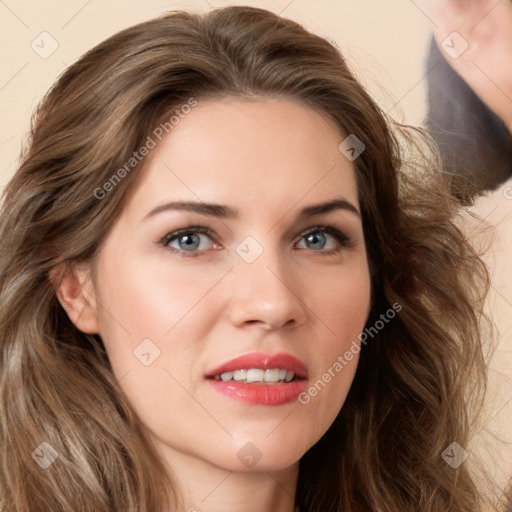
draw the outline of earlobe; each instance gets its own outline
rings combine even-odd
[[[75,326],[84,333],[91,334],[98,334],[97,307],[93,283],[89,266],[76,266],[65,270],[55,267],[50,271],[50,278],[56,287],[56,295],[60,303]]]

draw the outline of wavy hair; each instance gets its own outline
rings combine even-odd
[[[371,275],[372,305],[367,325],[372,327],[395,302],[402,306],[394,319],[362,348],[355,378],[343,407],[326,434],[301,458],[296,503],[309,512],[414,512],[477,512],[481,505],[478,487],[466,462],[453,469],[441,455],[452,442],[468,447],[473,419],[485,387],[485,359],[481,341],[482,305],[489,283],[486,267],[459,227],[460,204],[446,191],[431,140],[420,131],[393,122],[377,105],[350,70],[336,45],[269,11],[248,7],[227,7],[201,15],[178,10],[121,31],[89,51],[63,73],[37,107],[19,167],[3,192],[0,230],[0,506],[8,512],[67,511],[126,511],[157,512],[181,506],[175,485],[133,409],[118,388],[100,337],[82,333],[73,325],[55,297],[60,275],[51,280],[49,272],[93,260],[134,186],[143,161],[129,169],[110,187],[107,199],[98,192],[146,141],[152,130],[190,100],[287,96],[331,117],[344,135],[354,134],[366,148],[354,162]],[[59,459],[44,470],[36,462],[43,441],[55,450]]]

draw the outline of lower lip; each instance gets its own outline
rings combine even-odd
[[[254,404],[271,405],[278,405],[297,400],[299,395],[307,389],[307,380],[303,379],[281,384],[252,384],[236,381],[225,381],[213,379],[208,379],[216,391],[236,400],[239,400]]]

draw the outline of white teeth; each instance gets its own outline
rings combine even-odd
[[[265,369],[264,380],[266,382],[278,382],[280,379],[280,370],[278,369],[267,369],[266,371]]]
[[[247,370],[238,370],[233,372],[233,379],[237,381],[246,380],[247,374]]]
[[[261,369],[252,368],[250,369],[244,369],[233,371],[225,372],[220,375],[216,377],[217,380],[228,381],[232,380],[239,381],[245,381],[249,383],[256,382],[260,382],[279,383],[292,381],[295,375],[293,371],[279,368],[265,370]]]
[[[247,376],[246,378],[247,382],[255,382],[257,381],[262,382],[264,377],[264,370],[260,369],[249,369],[247,372]]]

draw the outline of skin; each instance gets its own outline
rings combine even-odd
[[[325,433],[343,405],[357,367],[357,355],[306,405],[295,401],[277,406],[248,404],[217,393],[204,378],[206,372],[224,362],[255,350],[270,354],[285,351],[302,360],[308,368],[310,385],[318,380],[350,346],[364,327],[370,309],[370,279],[361,218],[345,208],[297,220],[298,210],[342,196],[360,212],[354,166],[337,148],[345,138],[330,119],[296,101],[280,98],[257,98],[251,101],[231,100],[200,102],[146,158],[138,183],[108,235],[96,260],[66,275],[59,289],[59,299],[73,322],[84,332],[100,333],[121,388],[148,429],[155,444],[178,482],[184,498],[183,510],[275,512],[293,512],[299,460]],[[204,201],[227,205],[240,211],[239,219],[221,219],[184,211],[165,211],[143,220],[152,209],[171,200]],[[168,233],[193,225],[208,226],[215,236],[199,235],[198,257],[182,256],[159,243]],[[350,248],[342,245],[331,235],[310,242],[304,235],[329,222],[352,240]],[[250,265],[236,253],[236,247],[250,235],[264,248],[262,254]],[[147,367],[134,356],[134,349],[147,337],[159,348],[161,354]],[[249,469],[236,455],[250,441],[262,455],[257,464]],[[170,243],[178,251],[185,252],[183,237]],[[340,249],[334,254],[324,254],[331,249]]]
[[[448,62],[491,110],[502,119],[512,133],[512,75],[509,64],[512,58],[512,2],[508,0],[438,0],[432,4],[432,17],[437,26],[434,31],[436,42],[442,49],[442,41],[454,31],[458,32],[468,44],[468,49],[455,59],[445,56]]]

